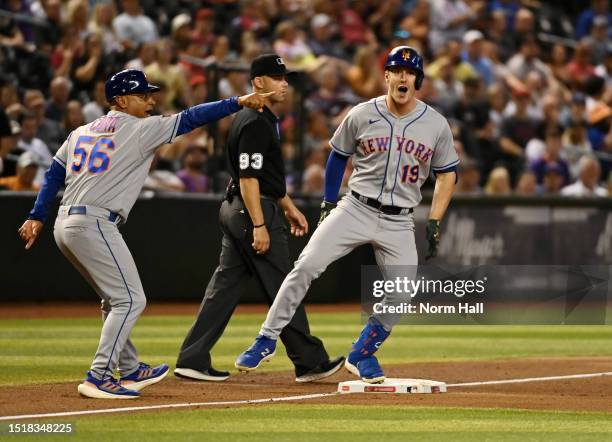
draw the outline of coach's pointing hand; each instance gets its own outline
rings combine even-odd
[[[18,232],[20,236],[26,243],[25,249],[29,250],[34,243],[43,227],[43,223],[39,221],[30,219],[25,221],[23,225],[19,228]]]
[[[262,93],[254,92],[250,94],[241,96],[238,99],[238,104],[241,106],[245,106],[259,111],[263,111],[263,108],[267,101],[266,99],[277,92],[273,91],[272,92]]]

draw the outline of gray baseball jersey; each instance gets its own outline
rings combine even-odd
[[[413,111],[398,118],[387,109],[385,95],[357,105],[349,112],[330,141],[331,147],[340,154],[352,156],[354,169],[349,182],[350,189],[366,197],[376,199],[383,205],[412,208],[418,205],[421,200],[420,188],[432,171],[443,171],[451,169],[459,163],[450,128],[445,118],[426,104],[418,100]],[[293,315],[296,306],[301,303],[313,279],[317,278],[330,264],[359,246],[368,243],[373,246],[377,263],[386,279],[393,279],[395,272],[403,272],[401,266],[415,266],[418,262],[414,233],[413,214],[387,215],[369,206],[349,193],[317,228],[289,274],[284,281],[259,333],[275,340]],[[372,317],[390,331],[400,319],[400,314],[373,313]],[[399,305],[410,300],[406,295],[390,293],[384,296],[383,304]],[[414,267],[410,271],[414,274]]]
[[[409,208],[417,206],[421,200],[420,188],[428,177],[431,171],[440,171],[456,166],[459,162],[453,143],[452,133],[446,119],[431,107],[419,100],[413,111],[399,118],[390,112],[387,106],[385,96],[381,96],[356,106],[349,112],[334,134],[330,142],[331,148],[343,155],[352,155],[354,169],[349,182],[349,188],[366,197],[377,199],[381,204]]]
[[[139,118],[117,111],[110,111],[107,115],[74,130],[53,158],[66,168],[66,188],[61,205],[86,205],[103,208],[119,214],[125,222],[138,196],[148,174],[155,150],[161,145],[172,141],[176,135],[180,114]]]

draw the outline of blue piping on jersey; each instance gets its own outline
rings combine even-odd
[[[397,180],[397,175],[399,168],[399,167],[401,160],[402,150],[400,150],[399,157],[397,161],[397,165],[395,175],[394,183],[393,187],[391,191],[391,205],[394,205],[393,200],[393,196],[394,190],[396,186]],[[422,117],[428,108],[427,104],[425,107],[421,114],[420,114],[413,120],[408,123],[404,128],[402,132],[402,137],[406,138],[405,137],[405,133],[407,128],[413,123]]]
[[[109,365],[119,337],[127,319],[132,309],[133,301],[131,293],[120,266],[115,257],[109,244],[103,234],[101,229],[99,220],[96,220],[98,229],[103,239],[106,244],[111,255],[118,269],[130,299],[129,304],[128,310],[119,329],[109,356],[109,359],[106,365],[105,371],[102,379],[106,378],[106,374],[110,369]],[[112,377],[114,367],[111,371],[111,375]]]
[[[458,159],[444,166],[440,167],[435,167],[437,168],[432,167],[432,170],[435,171],[446,171],[444,170],[450,168],[459,164],[460,160]]]
[[[382,195],[384,190],[384,186],[386,182],[386,177],[391,151],[393,139],[393,126],[391,122],[382,114],[378,107],[375,98],[373,102],[376,110],[383,119],[389,124],[391,129],[390,134],[389,148],[387,158],[383,179],[380,192],[377,198],[376,197],[377,201],[381,202],[380,199]]]
[[[166,144],[171,143],[174,136],[177,125],[182,118],[182,113],[178,115],[178,116],[175,120],[171,134],[169,140],[162,144]]]
[[[350,153],[346,152],[339,148],[330,141],[329,143],[333,150],[337,152],[342,155],[347,156],[347,157],[353,155]]]

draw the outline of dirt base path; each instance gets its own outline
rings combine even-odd
[[[228,381],[221,383],[196,382],[178,379],[171,375],[161,383],[144,390],[141,398],[131,401],[92,400],[79,397],[76,383],[45,384],[16,387],[0,387],[0,415],[5,416],[164,404],[245,400],[335,392],[339,381],[355,379],[344,370],[320,383],[296,384],[291,373],[266,372],[264,368],[261,372],[246,374],[233,373]],[[421,406],[508,408],[542,410],[559,410],[612,412],[612,379],[608,377],[466,387],[451,387],[446,394],[417,395],[405,394],[356,394],[332,396],[295,402],[330,404],[406,405]],[[612,370],[612,357],[600,358],[532,359],[474,362],[417,363],[397,366],[385,366],[386,376],[422,378],[445,381],[449,384],[456,383],[605,372]]]

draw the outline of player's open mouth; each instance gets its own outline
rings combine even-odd
[[[408,92],[408,87],[406,86],[400,86],[399,85],[398,90],[400,93],[404,93]]]

